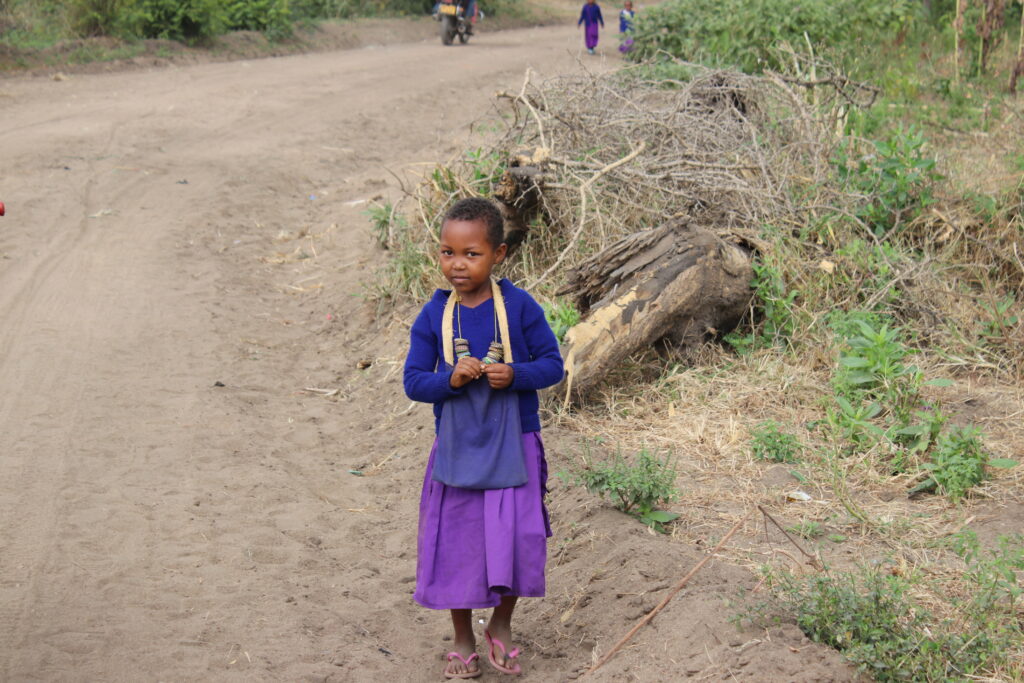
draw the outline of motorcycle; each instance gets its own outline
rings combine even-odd
[[[473,33],[472,26],[472,16],[476,9],[475,4],[472,0],[441,0],[438,4],[434,17],[440,22],[440,35],[442,44],[447,46],[452,44],[457,35],[461,44],[466,44]]]

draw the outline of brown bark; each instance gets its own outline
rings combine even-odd
[[[750,301],[752,272],[749,255],[744,249],[726,242],[704,229],[677,222],[628,236],[589,259],[571,272],[568,283],[559,293],[574,296],[587,317],[567,333],[563,350],[566,360],[568,391],[580,393],[587,391],[627,356],[662,339],[668,338],[683,346],[693,346],[734,325],[747,309]]]

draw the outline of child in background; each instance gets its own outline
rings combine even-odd
[[[624,7],[619,13],[620,25],[619,23],[620,35],[620,42],[619,51],[624,54],[630,51],[633,45],[633,39],[628,35],[632,32],[635,15],[632,0],[625,0]]]
[[[599,33],[599,26],[604,29],[604,24],[603,19],[599,5],[597,5],[596,0],[586,0],[586,4],[583,6],[577,26],[584,25],[585,43],[589,54],[594,54],[598,43]]]
[[[546,490],[547,466],[540,434],[537,390],[560,382],[564,371],[557,341],[538,302],[506,279],[494,280],[491,270],[503,261],[507,252],[502,215],[494,204],[479,197],[459,201],[446,213],[439,237],[439,267],[453,290],[437,290],[421,311],[411,329],[411,343],[404,369],[404,389],[412,400],[434,403],[436,437],[427,464],[420,504],[415,602],[430,609],[450,610],[454,636],[443,675],[451,680],[481,676],[471,610],[494,608],[484,634],[490,664],[501,673],[518,674],[521,670],[512,641],[511,619],[519,597],[542,597],[545,593],[546,538],[552,536],[543,499]]]

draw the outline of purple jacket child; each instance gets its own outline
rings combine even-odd
[[[594,49],[598,43],[599,25],[603,29],[604,23],[600,8],[596,3],[596,0],[587,0],[586,4],[583,6],[577,26],[581,25],[585,25],[585,42],[587,49],[590,54],[594,54]]]

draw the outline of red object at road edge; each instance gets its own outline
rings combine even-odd
[[[0,202],[0,216],[1,216],[5,215],[5,207],[3,203],[4,202]]]

